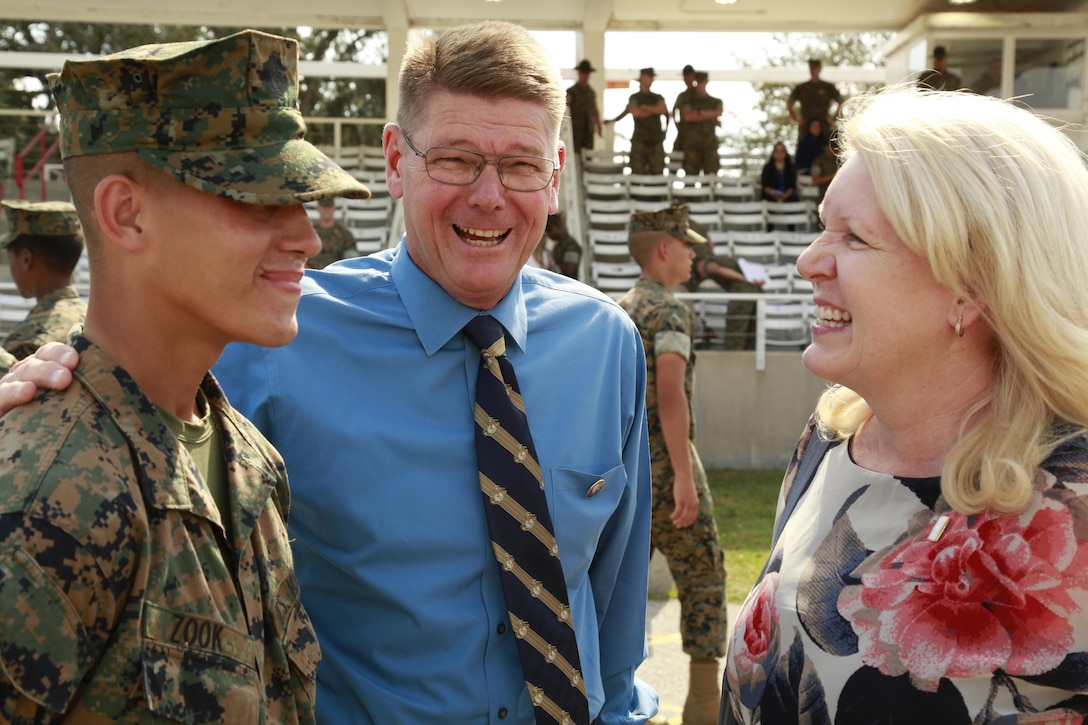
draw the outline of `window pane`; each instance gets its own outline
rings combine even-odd
[[[1034,109],[1064,109],[1079,106],[1082,98],[1084,38],[1048,39],[1018,38],[1016,42],[1016,62],[1014,94],[1021,97],[1021,102]]]

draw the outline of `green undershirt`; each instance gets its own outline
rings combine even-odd
[[[193,458],[204,479],[218,510],[229,542],[231,538],[230,494],[227,481],[225,461],[220,438],[209,406],[203,391],[199,391],[197,401],[198,411],[202,417],[196,422],[184,421],[161,407],[156,406],[166,422],[168,428],[185,447]]]

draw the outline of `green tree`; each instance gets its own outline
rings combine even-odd
[[[767,44],[764,58],[737,58],[738,63],[743,67],[774,67],[805,66],[809,58],[821,58],[824,67],[845,66],[876,68],[883,63],[881,48],[890,38],[892,34],[882,33],[839,34],[779,34],[772,35],[772,42]],[[784,141],[791,150],[796,146],[798,129],[789,119],[786,103],[794,84],[752,83],[759,96],[756,122],[741,123],[739,131],[726,137],[722,145],[743,151],[768,155],[775,142]],[[839,90],[846,99],[873,88],[876,84],[837,83]],[[798,83],[808,79],[798,78]]]
[[[208,39],[233,33],[243,28],[195,26],[25,22],[13,21],[0,25],[0,51],[51,52],[73,54],[105,54],[144,44]],[[381,119],[385,117],[385,79],[301,78],[299,107],[304,116],[324,116]],[[265,31],[297,39],[300,44],[300,57],[307,60],[352,60],[380,63],[387,57],[386,33],[361,30],[293,28],[260,28]],[[0,109],[46,110],[53,106],[42,69],[0,69]],[[0,115],[0,138],[13,138],[18,151],[38,132],[44,122],[41,116]],[[348,126],[342,144],[380,144],[381,124],[365,126]],[[332,143],[332,126],[321,125],[313,128],[307,136],[317,143]],[[38,160],[36,146],[26,157],[27,170]],[[54,128],[49,131],[48,143],[56,137]]]

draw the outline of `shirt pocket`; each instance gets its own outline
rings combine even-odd
[[[143,607],[141,654],[144,693],[149,710],[158,715],[189,725],[212,722],[235,723],[259,723],[262,695],[258,672],[255,666],[256,646],[248,634],[234,629],[219,620],[187,612],[174,611],[146,601]]]
[[[622,464],[602,471],[551,468],[553,494],[551,516],[562,562],[565,570],[576,581],[587,575],[589,566],[596,552],[601,535],[616,510],[627,484],[626,470]]]

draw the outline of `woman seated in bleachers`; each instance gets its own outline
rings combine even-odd
[[[781,202],[786,201],[796,201],[798,198],[796,190],[797,184],[797,169],[783,142],[779,141],[774,146],[770,157],[762,169],[762,196],[764,200]]]
[[[818,117],[813,117],[808,120],[798,141],[794,160],[798,173],[803,174],[810,173],[811,166],[814,160],[823,153],[828,135],[827,130],[822,119]]]

